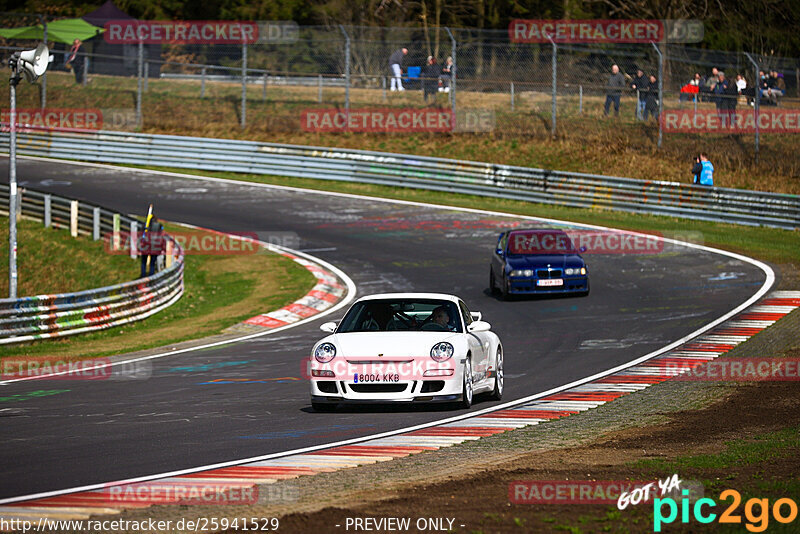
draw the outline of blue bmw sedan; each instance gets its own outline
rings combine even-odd
[[[516,229],[503,232],[499,237],[491,261],[489,286],[492,293],[499,290],[504,300],[513,295],[573,294],[580,296],[589,295],[589,284],[587,268],[579,250],[575,248],[567,233],[558,229]]]

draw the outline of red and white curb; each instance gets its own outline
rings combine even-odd
[[[27,519],[44,517],[56,519],[85,519],[92,515],[119,514],[125,509],[144,508],[158,504],[179,504],[188,490],[201,491],[210,485],[224,485],[231,488],[247,488],[308,475],[381,462],[450,446],[576,414],[596,407],[628,394],[670,379],[664,372],[664,367],[678,363],[682,368],[692,368],[719,357],[800,307],[800,291],[775,291],[759,302],[707,332],[661,355],[592,381],[512,407],[504,407],[459,420],[389,436],[286,456],[136,483],[136,488],[148,488],[140,493],[149,497],[122,503],[113,500],[113,494],[125,495],[125,491],[111,492],[107,488],[20,502],[0,507],[0,519]],[[161,490],[177,486],[184,490],[183,494]]]
[[[302,298],[280,309],[256,316],[244,321],[244,324],[270,329],[284,326],[298,322],[318,314],[332,307],[341,300],[348,290],[341,282],[337,276],[330,271],[321,267],[316,263],[279,249],[270,249],[275,252],[292,260],[306,268],[317,280],[316,285]]]

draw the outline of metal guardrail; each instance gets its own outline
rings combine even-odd
[[[448,159],[345,149],[276,144],[247,141],[105,131],[93,132],[28,132],[18,134],[18,154],[78,160],[335,180],[426,189],[573,207],[606,209],[703,220],[791,229],[800,228],[800,196],[726,188],[698,186],[658,180],[644,180]],[[8,133],[0,134],[0,148],[8,148]]]
[[[176,302],[183,293],[183,274],[184,270],[183,251],[175,241],[169,238],[167,267],[151,276],[106,287],[71,293],[33,296],[16,299],[0,299],[0,345],[64,336],[104,329],[143,319],[162,310]],[[102,236],[116,240],[115,233],[122,242],[127,235],[133,240],[140,223],[133,218],[96,206],[20,187],[18,196],[21,216],[41,221],[47,226],[67,228],[76,233],[91,235],[96,240]],[[0,206],[8,206],[9,186],[0,183]]]

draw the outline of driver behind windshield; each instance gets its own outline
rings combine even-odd
[[[430,321],[431,329],[435,329],[445,331],[452,331],[456,330],[450,325],[450,317],[446,306],[438,306],[431,312]]]

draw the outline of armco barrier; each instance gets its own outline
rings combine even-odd
[[[608,209],[705,220],[793,229],[800,228],[800,197],[793,195],[692,185],[653,180],[642,180],[437,158],[343,149],[274,144],[245,141],[105,131],[68,133],[48,131],[34,132],[19,133],[17,154],[88,161],[133,164],[348,181],[461,193],[575,207]],[[0,135],[0,147],[8,148],[8,133]]]
[[[111,286],[72,293],[26,297],[15,299],[0,299],[0,345],[70,335],[103,329],[143,319],[175,303],[183,293],[183,275],[184,269],[183,252],[178,244],[169,238],[167,267],[152,276]],[[18,197],[21,215],[45,222],[47,226],[70,228],[74,211],[77,207],[77,231],[96,237],[113,235],[114,231],[133,234],[139,223],[130,217],[81,202],[74,204],[71,200],[20,187]],[[8,206],[8,185],[3,183],[0,187],[0,205]]]

